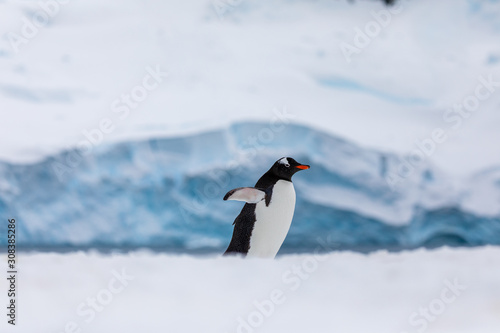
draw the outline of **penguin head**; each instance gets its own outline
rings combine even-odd
[[[297,172],[303,170],[309,169],[311,167],[308,165],[304,165],[299,163],[294,159],[290,157],[283,157],[274,163],[270,171],[276,176],[280,179],[283,179],[291,181],[292,176]]]

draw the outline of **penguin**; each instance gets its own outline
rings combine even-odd
[[[292,181],[292,176],[299,171],[309,169],[309,165],[300,164],[291,157],[284,157],[276,161],[270,169],[259,179],[254,187],[242,187],[231,190],[224,196],[223,200],[233,200],[246,202],[240,213],[233,222],[234,228],[231,241],[224,255],[237,254],[249,257],[274,258],[278,252],[289,230],[294,213],[296,197],[295,191]]]

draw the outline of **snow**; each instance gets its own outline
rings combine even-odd
[[[428,138],[435,128],[445,128],[449,137],[429,159],[447,172],[465,176],[500,164],[500,156],[492,143],[500,140],[495,124],[499,119],[500,96],[496,90],[457,130],[442,118],[445,112],[474,92],[480,78],[492,75],[497,82],[500,76],[499,20],[500,2],[471,0],[403,1],[401,12],[391,14],[390,21],[371,42],[347,62],[340,48],[341,43],[353,43],[358,28],[362,30],[385,8],[381,2],[316,1],[312,2],[274,0],[263,3],[240,1],[221,16],[210,1],[156,1],[145,3],[128,0],[115,4],[92,1],[63,3],[47,26],[41,27],[36,35],[16,53],[6,36],[0,42],[0,101],[3,115],[0,127],[0,140],[9,144],[0,146],[0,159],[20,163],[37,161],[74,146],[84,138],[82,131],[98,128],[102,118],[110,118],[115,126],[113,131],[105,136],[105,143],[155,137],[176,136],[212,129],[219,129],[231,123],[250,120],[269,121],[274,108],[288,107],[296,122],[340,136],[363,146],[404,154],[416,149],[415,141]],[[148,67],[157,67],[168,72],[168,77],[123,119],[113,112],[113,103],[142,83]],[[38,2],[0,2],[2,33],[20,33],[24,20],[41,10]]]
[[[113,4],[91,0],[51,6],[49,23],[32,31],[26,43],[12,44],[12,34],[25,34],[35,15],[43,14],[44,1],[0,2],[0,139],[0,213],[17,217],[24,222],[24,241],[30,246],[117,245],[175,244],[183,249],[200,244],[222,247],[227,238],[226,231],[236,213],[219,201],[229,189],[253,184],[277,158],[290,155],[313,165],[307,176],[297,178],[297,211],[290,235],[315,230],[312,237],[343,225],[346,233],[360,228],[354,219],[377,230],[368,237],[378,244],[419,245],[408,240],[437,236],[413,226],[424,216],[454,211],[459,236],[468,244],[498,244],[497,228],[500,212],[500,185],[497,171],[500,166],[499,142],[500,70],[500,1],[442,0],[400,1],[400,6],[388,8],[379,1],[292,1],[282,0],[233,2],[225,13],[211,1],[154,1],[146,3],[128,0]],[[359,34],[377,23],[383,26],[359,51],[346,57],[341,47],[359,40]],[[431,229],[440,234],[449,234],[443,218],[437,218]],[[353,232],[353,244],[366,241],[365,236]],[[470,112],[465,109],[477,100],[477,110]],[[70,168],[61,178],[61,165]],[[408,161],[419,165],[414,170]]]
[[[396,253],[381,251],[367,255],[350,252],[337,252],[321,255],[300,255],[284,256],[274,260],[228,258],[215,256],[200,257],[167,255],[145,251],[105,255],[94,252],[58,253],[19,253],[18,318],[16,328],[1,322],[2,332],[65,332],[65,327],[72,322],[85,332],[207,332],[335,332],[412,333],[421,330],[430,333],[450,332],[465,333],[496,333],[500,324],[500,247],[481,247],[473,249],[456,249],[420,250]],[[257,325],[249,329],[239,328],[240,319]],[[425,320],[420,309],[427,309],[431,320]],[[92,298],[100,311],[91,310]],[[5,291],[6,279],[1,279],[0,288]],[[411,326],[410,317],[418,323]],[[3,292],[2,298],[5,305],[6,296]]]
[[[389,24],[348,60],[342,52],[343,43],[351,43],[387,9],[380,1],[229,1],[233,8],[221,15],[210,1],[70,1],[52,10],[49,21],[15,50],[9,40],[10,33],[20,34],[47,1],[0,1],[0,216],[17,218],[18,244],[23,249],[116,249],[157,248],[164,252],[135,251],[106,255],[92,251],[63,253],[19,252],[19,325],[13,328],[2,322],[1,332],[100,332],[235,332],[250,319],[263,321],[259,327],[241,328],[239,332],[408,332],[497,333],[500,326],[499,247],[500,237],[500,155],[498,149],[500,58],[500,0],[403,0],[400,13],[392,11]],[[230,242],[231,224],[240,208],[221,200],[228,190],[253,183],[281,156],[292,156],[312,168],[293,178],[298,198],[293,223],[276,261],[217,257]],[[424,153],[424,161],[393,189],[386,177],[408,167],[408,161]],[[54,171],[55,161],[72,165],[63,176]],[[269,317],[257,311],[271,300],[276,304]],[[95,297],[106,306],[93,312],[88,304]],[[135,279],[119,284],[123,269]],[[422,249],[445,244],[465,246],[460,248]],[[389,254],[379,249],[419,249]],[[479,103],[474,112],[462,111],[475,100]],[[6,290],[6,279],[0,279],[0,290]],[[432,313],[428,320],[422,314],[428,307]],[[7,225],[0,223],[0,235]]]

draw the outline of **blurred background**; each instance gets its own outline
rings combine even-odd
[[[153,277],[143,280],[138,277],[131,302],[111,303],[115,310],[92,322],[91,332],[120,329],[127,331],[176,327],[177,331],[290,332],[290,327],[321,332],[341,329],[345,332],[422,332],[418,322],[408,328],[407,317],[422,304],[427,304],[444,286],[442,281],[494,266],[500,234],[500,0],[315,0],[80,1],[76,0],[0,1],[0,218],[17,220],[17,244],[26,257],[26,284],[32,287],[25,316],[45,321],[51,307],[71,311],[47,327],[47,332],[64,331],[65,318],[71,318],[80,301],[99,290],[111,277],[105,269],[122,262]],[[243,204],[221,200],[234,187],[251,186],[283,155],[311,165],[311,169],[294,177],[297,201],[293,223],[274,267],[271,262],[246,264],[219,258],[231,240],[232,224]],[[272,325],[241,324],[253,307],[251,297],[269,297],[266,281],[242,295],[236,280],[246,279],[255,272],[280,275],[289,265],[315,252],[328,253],[335,259],[311,286],[294,295],[318,311],[339,311],[329,327],[323,315],[314,325],[290,302],[281,318],[302,317],[288,326]],[[428,332],[497,332],[500,305],[494,292],[487,309],[477,301],[493,289],[489,277],[500,276],[498,271],[477,277],[475,286],[485,289],[471,297],[449,320],[430,328]],[[132,314],[141,298],[175,315],[171,326],[130,325],[119,319],[121,305]],[[371,313],[385,297],[396,310],[389,315]],[[358,308],[371,319],[365,328],[353,312],[343,313],[346,305]],[[207,321],[191,322],[192,305],[197,302]],[[182,282],[197,284],[203,275],[211,277],[195,291],[182,288]],[[329,288],[347,290],[324,301],[320,296]],[[352,298],[359,285],[368,285],[359,301]],[[462,275],[460,257],[475,268]],[[46,301],[56,289],[65,302]],[[403,259],[413,267],[401,273],[398,264]],[[235,312],[228,323],[220,319],[224,311]],[[435,254],[424,249],[459,247],[456,253],[446,248]],[[483,315],[482,331],[474,323],[480,311]],[[224,327],[207,326],[193,327],[207,322],[224,323]],[[385,250],[396,252],[390,260],[380,254]],[[0,235],[7,233],[7,223],[0,223]],[[148,290],[163,283],[172,289]],[[387,283],[394,285],[392,293],[382,291]],[[0,237],[0,245],[6,249],[7,237]],[[161,295],[173,303],[166,304],[154,295]],[[154,319],[163,316],[158,309],[152,311]],[[147,250],[133,261],[138,249]],[[406,304],[399,297],[416,300]]]
[[[500,121],[500,5],[498,1],[400,1],[391,5],[378,1],[222,1],[185,3],[145,1],[105,2],[85,1],[63,2],[0,1],[3,37],[0,41],[0,92],[2,117],[0,124],[0,215],[19,219],[19,246],[38,249],[129,248],[146,247],[175,253],[221,253],[232,235],[232,223],[242,205],[221,201],[225,193],[234,187],[251,186],[280,156],[291,156],[313,168],[295,178],[298,200],[294,222],[281,253],[301,253],[314,251],[319,236],[328,235],[337,248],[365,251],[447,245],[471,246],[500,243]]]

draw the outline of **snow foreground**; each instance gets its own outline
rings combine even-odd
[[[276,260],[244,260],[237,258],[176,256],[140,251],[127,254],[102,255],[95,253],[19,253],[19,272],[18,321],[15,328],[6,324],[5,317],[0,324],[2,332],[77,332],[78,328],[83,332],[194,332],[221,333],[280,332],[407,333],[419,332],[438,333],[497,333],[500,326],[500,247],[482,247],[471,249],[456,249],[420,250],[396,253],[378,252],[367,255],[349,252],[339,252],[320,255],[305,255],[283,256]],[[3,278],[0,286],[3,290],[7,285]]]
[[[21,165],[0,162],[0,215],[18,220],[19,245],[31,247],[154,247],[173,252],[190,252],[221,253],[228,245],[232,232],[232,223],[242,207],[240,203],[223,201],[224,194],[232,188],[253,185],[279,157],[293,155],[298,161],[311,165],[311,169],[294,177],[297,199],[294,221],[280,253],[301,253],[315,251],[318,238],[325,237],[338,249],[412,248],[422,246],[500,244],[500,173],[498,169],[484,171],[467,178],[452,179],[433,165],[417,168],[393,188],[390,178],[396,176],[407,157],[365,148],[309,127],[289,124],[272,133],[272,139],[251,144],[251,138],[259,138],[260,134],[271,129],[267,123],[239,123],[224,129],[177,138],[154,139],[98,146],[91,155],[79,155],[77,150],[68,151],[35,164]],[[8,240],[2,237],[0,245]]]

